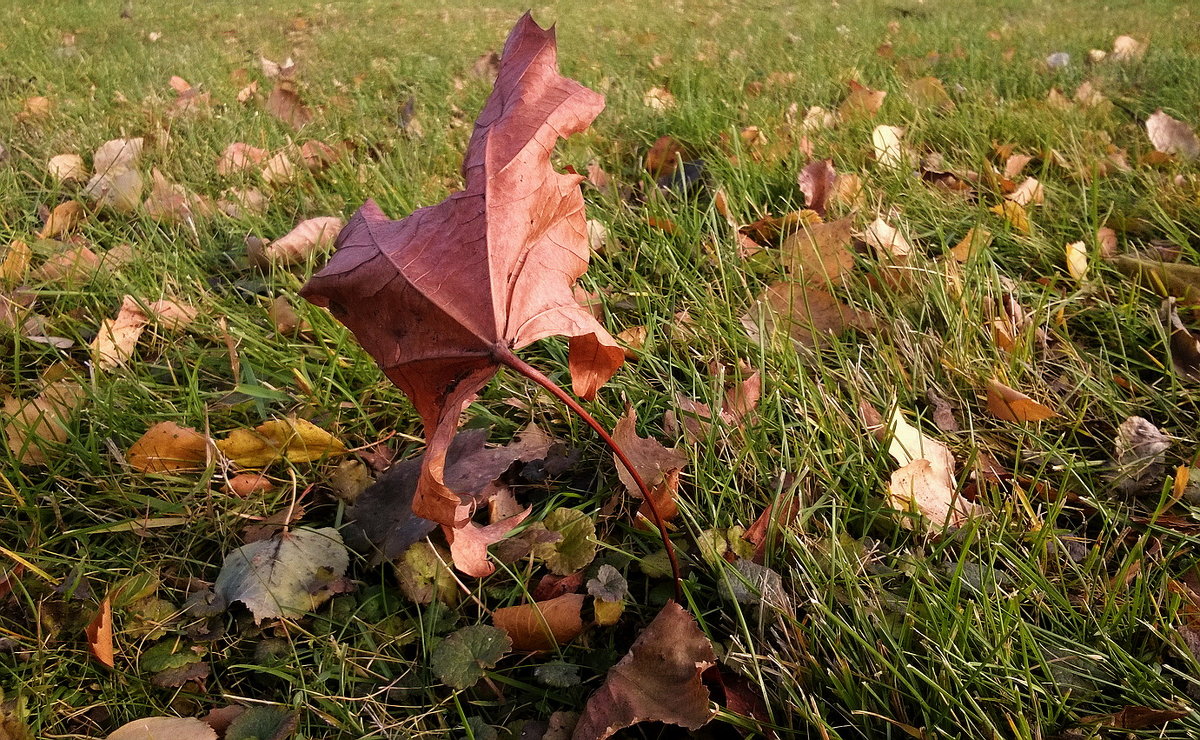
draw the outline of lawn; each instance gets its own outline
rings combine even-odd
[[[579,172],[596,248],[581,285],[602,324],[627,347],[630,359],[585,407],[609,430],[635,410],[637,431],[682,455],[671,538],[683,567],[682,604],[716,651],[715,719],[698,732],[650,722],[620,737],[1193,737],[1200,733],[1200,470],[1196,465],[1200,337],[1200,182],[1195,153],[1164,153],[1145,125],[1157,111],[1200,128],[1200,11],[1186,3],[836,1],[827,3],[565,3],[531,9],[538,24],[556,23],[560,71],[606,96],[606,108],[588,130],[559,142],[550,162]],[[493,81],[488,60],[528,6],[414,2],[164,4],[86,0],[0,8],[0,335],[5,444],[0,451],[0,739],[102,737],[143,716],[201,717],[222,706],[271,707],[285,737],[570,737],[539,722],[569,723],[675,591],[661,543],[598,436],[540,386],[504,370],[464,412],[462,425],[503,446],[534,422],[558,445],[500,474],[530,516],[491,552],[496,572],[479,579],[445,567],[442,532],[390,563],[366,546],[351,550],[345,574],[282,619],[205,601],[228,555],[254,538],[332,528],[354,546],[356,498],[388,466],[425,450],[420,415],[336,318],[298,296],[331,250],[305,250],[293,264],[253,256],[309,218],[350,216],[370,197],[395,220],[462,188],[461,158]],[[586,595],[585,632],[540,652],[510,651],[457,690],[438,667],[449,636],[561,591]],[[144,189],[127,210],[98,206],[87,185],[102,143],[141,136]],[[256,464],[227,439],[282,420],[323,429],[308,453]],[[134,443],[162,421],[196,430],[199,464],[146,473]],[[566,387],[567,342],[550,337],[519,355]],[[124,307],[145,329],[119,358],[92,349]],[[588,523],[567,568],[555,543],[518,547],[573,516]],[[263,151],[263,161],[243,169],[217,163],[236,141]],[[594,593],[615,570],[628,583],[617,615]],[[161,299],[196,309],[181,329],[146,308]],[[941,515],[896,499],[914,488],[943,492]],[[729,393],[754,400],[698,420],[695,402],[719,409]],[[111,608],[111,667],[105,664],[108,638],[86,635]],[[813,180],[830,186],[814,212]]]

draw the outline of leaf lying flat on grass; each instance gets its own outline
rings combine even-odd
[[[343,576],[349,563],[349,557],[339,533],[333,528],[314,529],[298,528],[267,539],[245,545],[227,555],[214,586],[217,597],[225,604],[241,602],[250,610],[256,623],[272,618],[296,618],[313,609],[329,597],[328,586]]]
[[[67,423],[85,397],[85,391],[79,383],[69,379],[62,379],[49,383],[37,397],[23,400],[8,396],[4,400],[3,409],[7,419],[4,429],[10,451],[22,464],[44,464],[52,453],[56,445],[66,442],[69,434]]]
[[[694,618],[671,600],[641,633],[625,657],[609,671],[604,684],[589,699],[572,737],[576,740],[602,740],[621,729],[641,722],[656,721],[697,730],[713,717],[708,690],[701,681],[701,674],[716,661],[711,643],[699,629]]]
[[[321,428],[302,418],[291,417],[266,422],[252,430],[238,429],[230,433],[226,439],[214,442],[220,452],[240,467],[252,468],[265,467],[280,459],[285,459],[291,462],[312,462],[326,457],[346,454],[347,450],[343,443]]]
[[[877,326],[872,314],[846,305],[829,293],[817,288],[790,282],[772,284],[758,299],[753,307],[740,320],[752,338],[761,341],[769,339],[782,330],[797,344],[812,348],[818,347],[828,342],[830,338],[852,328],[870,332]],[[760,316],[765,336],[759,337]]]
[[[1003,420],[1014,422],[1036,422],[1058,417],[1054,411],[1023,394],[993,379],[988,382],[987,391],[987,409],[994,415]]]
[[[511,648],[512,642],[504,631],[489,625],[475,625],[460,629],[448,636],[433,650],[429,666],[443,683],[460,690],[471,687],[484,676],[486,670],[492,668]]]
[[[174,422],[166,421],[154,425],[129,448],[126,458],[131,467],[141,472],[160,472],[200,468],[207,464],[209,440],[206,436],[191,428],[181,427]]]
[[[1181,158],[1187,160],[1194,159],[1200,156],[1200,141],[1190,127],[1185,123],[1174,118],[1159,109],[1148,118],[1145,125],[1148,137],[1157,151],[1167,154],[1177,155]]]
[[[536,652],[552,650],[571,641],[580,635],[585,627],[581,613],[586,597],[581,594],[564,594],[552,599],[498,609],[493,613],[493,623],[511,637],[513,649],[526,652]]]
[[[151,717],[133,721],[122,726],[108,736],[107,740],[217,740],[218,736],[216,732],[201,720],[194,718],[164,717]]]

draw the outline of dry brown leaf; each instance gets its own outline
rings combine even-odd
[[[112,621],[112,609],[110,600],[107,596],[101,601],[97,614],[84,630],[88,643],[89,650],[98,661],[109,668],[115,668]]]
[[[618,421],[613,431],[612,437],[624,451],[643,480],[652,491],[671,481],[668,476],[683,469],[688,459],[686,452],[678,448],[668,448],[652,437],[641,438],[636,431],[637,413],[631,405]],[[628,492],[635,498],[641,498],[641,492],[631,474],[614,455],[619,477]],[[673,497],[675,489],[662,492]],[[678,485],[677,477],[674,482]]]
[[[95,175],[90,180],[84,192],[98,208],[110,208],[121,213],[128,213],[133,211],[141,204],[144,182],[140,173],[134,169],[123,169]]]
[[[57,205],[50,213],[46,219],[44,226],[37,236],[43,239],[56,238],[72,230],[83,220],[85,213],[83,206],[77,201],[72,200]]]
[[[841,120],[849,120],[860,117],[873,117],[880,110],[887,95],[885,90],[873,90],[855,81],[849,81],[850,92],[840,105],[837,112],[838,116]]]
[[[220,156],[217,163],[217,173],[221,176],[226,176],[240,172],[248,171],[255,168],[262,163],[269,153],[266,149],[257,148],[241,142],[236,142],[227,146]]]
[[[811,131],[834,128],[838,122],[837,115],[819,106],[812,106],[807,110],[801,125],[802,130]]]
[[[564,594],[553,599],[498,609],[493,613],[493,624],[507,633],[512,641],[512,648],[517,651],[534,652],[554,650],[579,636],[585,628],[582,618],[582,610],[586,597],[581,594]]]
[[[1074,96],[1075,101],[1085,108],[1096,108],[1111,107],[1106,97],[1089,81],[1083,81],[1076,90]]]
[[[1032,177],[1028,177],[1012,192],[1005,196],[1005,198],[1023,207],[1031,205],[1041,205],[1044,201],[1044,189],[1040,182]]]
[[[71,379],[60,379],[47,385],[37,397],[24,400],[8,397],[4,399],[4,413],[7,418],[4,429],[10,451],[21,464],[44,464],[56,446],[67,440],[69,431],[66,425],[69,418],[82,402],[85,395],[83,388]]]
[[[254,263],[261,266],[276,265],[290,265],[303,262],[313,255],[318,254],[332,247],[338,235],[345,225],[345,221],[339,217],[319,217],[301,221],[292,231],[280,238],[261,246],[250,255]]]
[[[87,283],[96,273],[101,265],[101,259],[88,246],[69,247],[51,256],[30,275],[31,279],[38,283],[57,283],[67,287],[74,287]]]
[[[805,195],[807,208],[823,216],[825,215],[826,205],[837,178],[837,174],[832,165],[832,158],[822,160],[815,160],[806,165],[798,176],[797,181],[801,191]]]
[[[164,421],[151,426],[130,448],[126,456],[127,463],[136,470],[150,473],[203,468],[207,465],[210,439],[193,428],[182,427],[172,421]]]
[[[1003,175],[1005,179],[1011,180],[1016,178],[1032,160],[1033,156],[1018,154],[1012,154],[1005,159]]]
[[[589,698],[572,736],[573,740],[603,740],[623,728],[641,722],[654,721],[678,725],[694,731],[706,724],[713,716],[709,693],[700,676],[717,661],[711,643],[700,630],[694,618],[674,601],[669,601],[655,618],[640,634],[628,653],[609,671],[604,684]]]
[[[664,111],[674,107],[676,103],[675,98],[672,93],[661,87],[655,86],[646,91],[643,97],[643,104],[652,110],[657,111]]]
[[[114,175],[123,170],[135,168],[139,162],[144,146],[144,140],[141,136],[134,138],[120,138],[107,141],[95,150],[93,157],[93,174],[98,175]]]
[[[301,159],[309,172],[315,173],[323,171],[340,159],[340,153],[332,147],[320,141],[314,140],[307,140],[301,145],[300,152]]]
[[[959,243],[950,250],[954,259],[961,263],[966,263],[973,255],[977,254],[991,244],[993,236],[986,228],[977,226],[969,229],[967,233]]]
[[[881,217],[877,217],[859,236],[865,243],[874,248],[881,259],[901,263],[906,262],[914,251],[913,247],[898,229],[884,221]]]
[[[877,326],[872,314],[848,306],[827,292],[814,287],[791,282],[782,282],[771,285],[758,299],[749,312],[742,317],[741,322],[753,339],[759,340],[760,316],[765,335],[762,339],[769,339],[782,329],[795,343],[812,348],[818,347],[850,328],[869,332]]]
[[[1148,118],[1145,125],[1149,139],[1156,150],[1165,154],[1176,155],[1184,159],[1194,159],[1200,155],[1200,141],[1190,127],[1185,123],[1174,118],[1159,109]]]
[[[182,186],[171,182],[156,168],[152,170],[152,188],[143,205],[147,215],[156,220],[171,223],[183,223],[210,215],[213,211],[212,204],[202,197],[192,193]]]
[[[274,298],[268,308],[268,316],[277,333],[288,336],[310,329],[307,322],[300,318],[289,299],[282,294]]]
[[[615,337],[622,346],[627,359],[631,361],[636,361],[639,350],[642,348],[648,335],[648,329],[644,326],[635,326],[626,329],[619,333]]]
[[[149,320],[137,301],[131,296],[125,295],[117,317],[103,321],[96,336],[91,345],[92,358],[98,370],[110,370],[125,364],[131,359],[139,339]]]
[[[218,740],[217,732],[200,720],[192,717],[149,717],[130,722],[120,727],[106,738],[106,740]]]
[[[1116,257],[1119,252],[1118,240],[1116,231],[1110,227],[1104,226],[1097,230],[1096,238],[1100,255],[1106,259],[1112,259]]]
[[[239,90],[236,96],[237,103],[245,104],[255,98],[259,87],[257,79]]]
[[[931,533],[939,533],[947,527],[961,527],[968,519],[981,511],[980,507],[960,497],[956,492],[953,455],[945,445],[924,435],[908,423],[897,408],[892,418],[888,452],[900,466],[891,476],[888,499],[890,505],[900,511],[920,514],[924,518]],[[911,529],[914,524],[913,519],[903,519],[900,524]]]
[[[987,405],[989,412],[1000,419],[1013,422],[1035,422],[1058,417],[1055,412],[1025,395],[1001,383],[997,380],[993,379],[988,381],[987,392]]]
[[[655,178],[660,178],[668,176],[675,172],[684,151],[684,145],[672,137],[664,135],[659,137],[652,145],[645,155],[643,164],[646,171]]]
[[[1169,345],[1169,355],[1172,368],[1177,375],[1195,381],[1200,381],[1200,342],[1194,333],[1190,331],[1180,318],[1176,309],[1176,302],[1174,298],[1168,298],[1163,301],[1161,308],[1161,316],[1170,334]]]
[[[852,221],[849,217],[826,223],[807,224],[786,238],[781,246],[781,250],[785,267],[793,279],[813,285],[823,285],[840,281],[841,276],[853,268],[856,259],[852,249]]]
[[[254,495],[268,492],[274,489],[274,484],[266,474],[259,472],[241,473],[228,478],[225,485],[225,490],[232,495],[242,498],[248,498]]]
[[[488,557],[488,547],[503,539],[526,519],[531,512],[532,508],[527,508],[518,514],[488,525],[480,525],[471,521],[460,527],[442,527],[450,547],[451,556],[455,567],[462,572],[473,577],[483,578],[495,571],[495,567]]]
[[[285,185],[294,181],[298,172],[296,166],[287,151],[281,151],[269,159],[261,172],[262,179],[267,185],[276,186]]]
[[[311,121],[313,117],[313,113],[303,102],[298,94],[295,82],[289,77],[281,74],[277,80],[265,103],[266,111],[288,125],[298,130]]]
[[[862,179],[857,173],[841,173],[836,176],[831,196],[831,200],[852,209],[857,209],[862,206],[864,201],[863,194],[864,190]]]
[[[85,182],[88,178],[88,172],[85,164],[81,156],[77,154],[61,154],[50,158],[47,164],[47,170],[54,179],[60,183],[79,182]]]
[[[0,281],[10,285],[18,284],[24,281],[28,272],[29,264],[32,257],[32,251],[25,241],[15,240],[10,244],[3,261],[0,265]]]
[[[1113,44],[1112,59],[1119,62],[1128,62],[1141,60],[1144,56],[1148,46],[1148,42],[1142,42],[1128,35],[1122,35],[1115,38]]]
[[[260,215],[266,212],[269,204],[265,195],[256,188],[232,188],[223,192],[222,197],[217,203],[218,209],[232,219],[241,219],[251,215]]]
[[[21,121],[39,120],[47,117],[51,114],[52,106],[51,100],[43,96],[34,96],[23,100],[22,109],[16,118]]]
[[[149,315],[164,329],[175,332],[183,331],[195,320],[199,313],[198,309],[191,305],[168,299],[161,299],[150,303],[147,307]]]

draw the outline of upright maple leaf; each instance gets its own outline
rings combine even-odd
[[[554,31],[540,28],[528,13],[519,20],[505,44],[494,89],[477,120],[462,166],[466,187],[435,206],[421,208],[400,221],[390,220],[369,200],[340,233],[333,258],[301,291],[306,300],[328,308],[351,330],[392,381],[405,391],[423,419],[428,445],[413,505],[413,513],[450,527],[463,526],[474,502],[444,485],[445,459],[462,409],[504,364],[532,377],[538,373],[515,357],[513,351],[552,334],[570,337],[570,366],[575,394],[589,400],[623,363],[623,353],[611,336],[573,297],[572,285],[586,270],[589,252],[580,176],[555,172],[549,156],[558,139],[584,130],[603,108],[603,96],[558,73]]]

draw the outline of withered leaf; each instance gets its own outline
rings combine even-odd
[[[1162,318],[1169,332],[1170,362],[1176,374],[1194,381],[1200,381],[1200,342],[1182,321],[1177,312],[1174,299],[1170,298],[1163,301],[1161,309]]]
[[[920,514],[924,519],[930,532],[937,533],[948,527],[961,527],[970,517],[980,513],[980,507],[958,495],[954,478],[955,462],[949,449],[942,443],[926,436],[906,421],[897,408],[892,418],[889,452],[900,466],[891,476],[888,499],[892,507],[900,511]],[[913,520],[902,520],[902,525],[911,528]]]
[[[1147,286],[1166,296],[1172,296],[1190,303],[1200,300],[1200,266],[1177,262],[1163,262],[1137,258],[1125,255],[1118,255],[1112,259],[1112,264],[1126,276],[1144,281]]]
[[[114,654],[112,616],[112,608],[110,600],[106,597],[101,602],[97,613],[85,630],[90,652],[101,663],[110,668],[115,667]]]
[[[449,526],[463,524],[472,504],[447,486],[443,478],[446,454],[463,408],[503,365],[517,363],[512,351],[551,335],[571,336],[569,361],[575,393],[589,400],[624,361],[623,351],[605,329],[576,302],[570,287],[586,269],[589,255],[580,176],[555,173],[548,158],[558,138],[584,130],[604,106],[602,96],[558,74],[554,32],[540,29],[528,13],[516,24],[505,46],[495,87],[478,119],[463,162],[465,189],[400,221],[390,221],[372,200],[362,207],[339,236],[335,256],[303,289],[302,295],[319,306],[329,307],[412,401],[423,419],[428,445],[413,507],[416,514]]]
[[[323,602],[330,594],[328,587],[345,573],[349,563],[349,556],[337,531],[331,527],[318,530],[300,528],[242,546],[227,555],[214,587],[217,596],[226,605],[240,600],[251,612],[256,623],[268,618],[296,618]]]
[[[858,117],[872,117],[880,110],[887,95],[885,90],[874,90],[851,79],[849,83],[850,92],[838,108],[838,115],[843,121]]]
[[[829,338],[851,328],[869,331],[875,329],[876,323],[872,314],[846,305],[832,295],[820,289],[795,283],[783,282],[769,286],[740,321],[754,339],[770,339],[776,332],[783,331],[797,344],[809,347],[818,347],[827,342]],[[760,321],[766,336],[759,338]]]
[[[822,160],[815,160],[804,167],[798,177],[798,184],[806,199],[806,207],[824,216],[828,199],[836,180],[837,174],[832,165],[832,158]]]
[[[484,577],[492,573],[495,569],[488,557],[488,547],[502,540],[530,514],[532,510],[528,508],[520,513],[489,525],[480,525],[470,521],[459,527],[446,529],[446,534],[455,567],[464,573],[476,577]]]
[[[298,94],[296,84],[290,73],[286,76],[280,74],[265,103],[267,112],[294,128],[298,130],[312,120],[314,114],[303,102]]]
[[[1159,109],[1148,118],[1145,125],[1147,130],[1148,137],[1157,151],[1166,154],[1173,154],[1185,159],[1194,159],[1200,155],[1200,140],[1187,124],[1174,118]]]
[[[655,721],[682,726],[691,730],[699,729],[711,719],[710,697],[700,675],[716,662],[712,644],[697,626],[695,619],[674,601],[669,602],[639,636],[625,657],[609,671],[604,684],[588,701],[573,735],[574,740],[603,740],[619,730],[640,722]]]
[[[635,408],[629,407],[626,412],[619,420],[613,432],[613,437],[623,449],[640,476],[653,492],[665,484],[672,487],[668,492],[672,497],[678,485],[677,475],[672,479],[672,473],[676,474],[686,465],[688,458],[686,453],[678,448],[667,448],[652,437],[639,437],[636,428],[637,416]],[[619,477],[629,493],[635,497],[642,497],[634,478],[614,456],[614,461],[617,465]]]
[[[323,250],[334,244],[336,238],[345,225],[345,221],[339,217],[317,217],[304,220],[284,236],[265,244],[257,245],[250,253],[251,262],[263,267],[274,265],[289,265],[302,262],[310,256]]]
[[[336,456],[346,454],[347,450],[342,442],[311,422],[296,416],[285,419],[275,419],[264,423],[252,430],[244,429],[235,429],[224,439],[215,442],[217,448],[237,466],[251,468],[264,467],[280,459],[286,459],[291,462],[311,462],[327,456]]]
[[[9,450],[23,464],[45,464],[56,445],[67,441],[69,431],[67,425],[68,420],[85,398],[85,392],[81,384],[66,378],[50,382],[37,397],[26,400],[20,400],[10,396],[4,399],[3,410],[7,419],[4,428]]]
[[[586,597],[581,594],[564,594],[550,600],[496,609],[493,615],[493,624],[508,633],[512,641],[513,650],[529,652],[551,650],[574,639],[583,632],[585,626],[581,614]]]
[[[1001,419],[1014,422],[1035,422],[1054,418],[1058,415],[1054,411],[1023,394],[993,379],[988,382],[987,393],[987,405],[989,412]]]
[[[126,458],[132,468],[141,472],[159,472],[200,468],[204,467],[207,461],[209,440],[206,436],[191,428],[181,427],[172,421],[163,421],[156,424],[146,431],[129,449]]]

